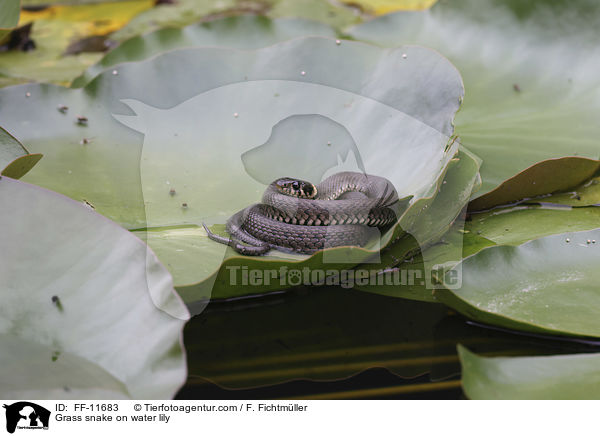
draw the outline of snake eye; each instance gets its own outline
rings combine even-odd
[[[300,188],[300,183],[297,181],[293,181],[291,185],[293,190],[296,191],[298,191]]]

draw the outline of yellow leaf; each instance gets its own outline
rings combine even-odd
[[[422,10],[430,8],[438,0],[342,0],[343,3],[349,5],[358,7],[365,12],[374,15],[381,15],[396,11],[405,10]]]

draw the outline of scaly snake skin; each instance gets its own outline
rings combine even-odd
[[[329,177],[315,187],[307,182],[298,181],[311,191],[316,187],[316,196],[312,198],[303,198],[282,192],[279,179],[267,187],[260,204],[255,204],[235,214],[228,220],[226,228],[232,238],[226,238],[212,234],[205,225],[208,236],[215,241],[229,245],[242,255],[262,255],[272,249],[310,254],[328,247],[347,246],[364,246],[373,236],[373,227],[384,228],[396,222],[396,213],[393,208],[398,205],[399,199],[396,190],[386,178],[354,172],[341,172]]]

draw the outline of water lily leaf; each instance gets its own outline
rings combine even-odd
[[[361,21],[362,17],[357,11],[326,0],[266,0],[272,6],[264,13],[271,18],[290,17],[299,17],[319,21],[339,30],[351,25],[356,24]]]
[[[595,119],[600,103],[598,76],[589,73],[596,70],[600,59],[600,50],[597,45],[597,23],[600,11],[596,3],[585,0],[566,3],[549,1],[517,2],[506,0],[457,0],[450,2],[439,2],[428,11],[400,12],[375,19],[351,29],[349,33],[354,38],[390,46],[401,44],[420,44],[437,49],[457,66],[464,80],[466,92],[464,104],[456,119],[456,129],[463,143],[483,160],[481,171],[483,185],[475,198],[491,191],[508,179],[541,161],[571,156],[598,159],[599,125]],[[567,189],[585,180],[590,174],[585,171],[577,181],[575,175],[565,179],[563,187],[556,177],[551,189]],[[513,193],[517,200],[525,195]],[[530,186],[524,186],[524,192],[528,194]]]
[[[181,342],[183,325],[189,314],[174,292],[170,275],[143,243],[128,232],[79,203],[46,190],[2,176],[0,180],[0,224],[3,229],[0,254],[0,341],[3,351],[1,361],[0,393],[3,399],[28,397],[41,398],[171,398],[185,380],[186,366]]]
[[[600,208],[595,206],[573,208],[566,205],[556,204],[543,205],[535,204],[525,204],[513,206],[501,207],[486,212],[471,214],[470,219],[465,228],[500,245],[518,245],[528,241],[542,237],[560,233],[597,229],[600,222]]]
[[[438,0],[342,0],[342,2],[352,7],[360,8],[362,11],[372,15],[381,15],[390,13],[395,11],[406,10],[419,10],[426,9],[432,6]]]
[[[163,4],[141,12],[131,19],[130,22],[115,32],[112,36],[116,41],[121,41],[166,27],[182,27],[198,21],[207,16],[223,13],[227,11],[235,10],[236,4],[236,0],[224,0],[220,1],[210,0],[179,0],[173,4]],[[243,10],[239,12],[251,12]]]
[[[162,52],[179,48],[204,46],[215,47],[226,47],[242,49],[260,48],[295,37],[313,35],[335,37],[334,31],[328,26],[312,21],[300,19],[279,19],[273,20],[260,16],[247,15],[224,18],[212,21],[197,23],[181,28],[166,28],[124,41],[121,45],[103,57],[101,61],[88,69],[84,74],[73,81],[71,87],[82,87],[102,71],[119,63],[143,60]]]
[[[524,200],[516,204],[493,208],[487,211],[471,212],[466,227],[468,231],[502,245],[518,245],[530,240],[559,233],[572,232],[596,229],[600,220],[600,178],[596,177],[591,179],[567,192],[541,196]]]
[[[21,25],[33,22],[31,37],[35,42],[36,50],[27,52],[13,51],[3,53],[0,57],[0,75],[17,79],[50,82],[65,85],[102,57],[102,53],[83,53],[76,55],[65,55],[66,48],[73,42],[88,37],[106,34],[120,28],[135,15],[152,5],[152,0],[119,2],[118,8],[112,3],[69,5],[58,5],[35,11],[22,11],[20,19]]]
[[[20,8],[20,0],[4,0],[0,6],[0,29],[6,29],[11,28],[16,26],[19,20]]]
[[[168,267],[180,252],[186,254],[185,276],[175,275],[176,286],[195,284],[214,276],[226,255],[239,260],[241,256],[231,255],[224,245],[207,240],[199,224],[223,224],[229,216],[260,199],[266,183],[293,169],[297,177],[319,181],[330,173],[363,167],[367,173],[382,175],[393,182],[401,198],[412,197],[415,205],[420,199],[434,197],[448,165],[458,149],[458,143],[449,139],[453,132],[452,120],[462,95],[460,76],[451,64],[434,52],[417,46],[385,51],[365,44],[322,38],[300,38],[255,51],[208,48],[174,50],[143,62],[122,64],[113,71],[104,72],[82,89],[69,89],[46,85],[26,85],[0,90],[0,116],[22,142],[35,151],[46,150],[46,157],[27,180],[93,204],[97,211],[132,229],[149,229],[148,241]],[[378,252],[374,250],[338,250],[327,255],[330,264],[359,262]],[[251,261],[272,269],[268,262],[305,262],[309,257],[276,254]],[[226,291],[235,294],[253,292],[252,288],[231,285],[225,273]],[[55,109],[62,103],[70,108],[66,114]],[[185,226],[193,239],[181,238]],[[394,236],[389,230],[383,244]],[[167,259],[165,251],[176,254]],[[186,245],[177,247],[179,239]]]
[[[249,14],[253,14],[273,18],[298,18],[318,21],[336,29],[340,29],[360,21],[360,16],[349,8],[333,4],[326,0],[263,0],[259,2],[241,2],[233,0],[179,0],[171,4],[163,4],[150,10],[142,12],[124,27],[111,36],[117,40],[121,41],[166,27],[182,27],[200,21],[210,21],[221,18]]]
[[[600,273],[597,267],[600,256],[600,229],[596,230],[558,234],[537,239],[518,246],[496,246],[485,248],[475,255],[468,257],[457,267],[462,269],[462,288],[452,291],[436,291],[436,296],[443,302],[471,319],[490,324],[521,330],[569,335],[600,337],[600,320],[597,315],[596,309],[600,303],[600,293],[597,285]]]
[[[529,357],[484,357],[476,355],[460,345],[458,350],[462,366],[462,383],[465,394],[471,399],[563,399],[600,399],[600,394],[598,387],[600,383],[600,353]]]
[[[356,269],[365,269],[376,275],[377,279],[368,284],[355,286],[358,289],[383,295],[399,297],[422,301],[437,302],[436,298],[432,291],[432,283],[428,283],[428,273],[433,265],[454,261],[459,262],[463,255],[463,235],[460,231],[464,226],[464,219],[458,218],[468,201],[472,191],[477,188],[479,167],[481,163],[478,158],[462,147],[455,160],[451,161],[437,196],[432,200],[424,201],[422,207],[426,208],[427,213],[422,213],[411,227],[404,227],[411,233],[398,242],[382,251],[380,262],[360,265]],[[444,236],[452,227],[452,237]],[[443,250],[437,248],[440,243],[444,246]],[[409,235],[418,235],[419,241]],[[436,244],[428,249],[427,244]],[[413,256],[412,261],[406,258]]]
[[[600,206],[600,177],[594,177],[579,186],[568,192],[559,193],[537,199],[541,203],[551,205],[555,204],[575,207]],[[531,202],[535,202],[536,198],[528,201]]]
[[[29,154],[27,150],[20,144],[18,140],[11,135],[7,131],[0,127],[0,175],[18,179],[28,172],[41,158],[42,154]]]
[[[496,188],[472,201],[469,205],[469,210],[479,210],[488,209],[498,205],[506,204],[527,198],[531,198],[572,188],[588,180],[597,173],[600,168],[600,161],[596,160],[574,157],[563,158],[546,160],[534,165],[504,182]]]

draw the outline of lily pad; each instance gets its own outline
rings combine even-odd
[[[28,172],[41,158],[42,154],[29,154],[27,150],[9,133],[0,127],[0,175],[2,175],[18,179]]]
[[[537,399],[600,399],[600,392],[598,388],[600,384],[600,353],[562,355],[530,357],[485,357],[476,355],[460,345],[458,350],[462,366],[462,383],[465,394],[471,399],[526,399],[530,400]]]
[[[36,48],[27,52],[13,51],[2,53],[0,57],[0,75],[15,79],[50,82],[65,85],[78,76],[88,67],[95,63],[102,57],[104,53],[82,53],[75,55],[65,55],[66,50],[72,42],[91,36],[104,35],[122,27],[133,16],[151,6],[151,1],[131,1],[119,2],[119,6],[115,7],[114,3],[108,3],[52,6],[38,11],[22,11],[20,19],[21,24],[33,22],[31,37],[35,42]]]
[[[298,177],[321,178],[324,174],[314,174],[314,162],[327,162],[331,172],[364,167],[366,172],[387,177],[395,186],[401,198],[413,195],[413,202],[434,197],[448,165],[458,149],[458,143],[450,140],[453,117],[463,93],[459,75],[452,65],[433,51],[415,46],[386,51],[365,44],[322,38],[301,38],[253,51],[210,48],[185,49],[168,52],[143,62],[123,64],[100,75],[82,89],[69,89],[48,85],[25,85],[0,90],[0,116],[20,140],[34,151],[44,150],[47,156],[26,180],[93,204],[97,211],[131,229],[148,229],[148,241],[167,265],[181,252],[185,267],[172,269],[177,286],[201,283],[218,270],[226,254],[226,246],[207,240],[199,224],[222,224],[234,213],[260,199],[266,185],[251,174],[260,174],[261,180],[274,180],[291,161]],[[308,257],[276,255],[251,260],[269,268],[268,262],[304,262]],[[362,261],[374,251],[340,250],[344,264]],[[184,227],[189,229],[198,242],[177,247]],[[254,291],[247,287],[227,285],[221,296]],[[295,135],[284,135],[308,121],[311,128]],[[61,103],[69,107],[67,114],[56,110]],[[283,131],[282,141],[269,142],[270,138],[279,138]],[[77,115],[86,116],[87,123],[77,119]],[[189,245],[197,245],[196,250],[185,251]],[[243,156],[263,156],[245,161]],[[330,264],[340,264],[333,255]],[[384,242],[393,236],[387,233]]]
[[[518,246],[496,246],[485,248],[476,254],[466,258],[458,267],[462,273],[462,288],[451,291],[436,291],[436,296],[443,302],[471,319],[491,324],[521,330],[558,334],[600,337],[600,322],[596,309],[600,303],[600,292],[597,284],[600,277],[600,271],[597,266],[600,259],[600,228],[596,230],[558,234],[537,239]]]
[[[124,27],[112,35],[114,39],[121,41],[166,27],[183,27],[199,21],[210,21],[220,18],[249,14],[259,15],[270,18],[297,18],[318,21],[336,29],[340,29],[359,22],[361,18],[355,11],[341,5],[333,4],[327,0],[262,0],[258,2],[241,2],[233,0],[179,0],[173,4],[164,4],[143,12],[134,18]]]
[[[497,208],[486,212],[470,214],[471,220],[466,224],[466,229],[492,241],[500,245],[518,245],[531,240],[555,234],[596,229],[600,224],[600,207],[595,206],[585,207],[573,207],[566,205],[548,203],[544,204],[531,203]]]
[[[390,13],[395,11],[406,10],[422,10],[431,7],[438,0],[343,0],[341,1],[351,7],[359,8],[364,12],[373,15],[381,15]]]
[[[165,28],[126,40],[121,45],[104,56],[100,62],[87,69],[85,73],[73,81],[71,87],[82,87],[102,71],[123,62],[139,61],[169,50],[199,46],[248,49],[265,47],[286,40],[301,36],[322,36],[335,37],[335,33],[330,27],[313,21],[300,19],[280,19],[272,20],[266,17],[250,15],[224,18],[212,21],[197,23],[181,28]]]
[[[186,379],[186,365],[182,345],[182,328],[189,315],[185,307],[174,292],[170,275],[143,243],[128,232],[81,204],[58,194],[2,176],[0,180],[0,225],[2,229],[0,257],[0,341],[3,351],[0,357],[0,390],[2,398],[139,398],[171,398]]]
[[[469,210],[479,210],[488,209],[498,205],[506,204],[525,199],[565,190],[576,187],[581,183],[588,180],[597,173],[600,168],[600,161],[596,160],[574,157],[563,158],[546,160],[536,164],[504,182],[496,188],[486,194],[475,199],[469,205]]]
[[[271,7],[263,13],[272,18],[293,17],[315,20],[319,21],[332,27],[338,31],[348,26],[359,23],[363,18],[357,11],[331,1],[323,0],[265,0]]]
[[[466,91],[465,102],[456,119],[456,129],[463,143],[483,160],[481,171],[483,186],[473,197],[483,196],[505,181],[537,163],[551,159],[574,156],[595,159],[599,158],[598,143],[600,128],[595,118],[600,107],[599,78],[593,73],[600,63],[600,50],[597,45],[597,24],[600,11],[596,3],[585,0],[566,3],[549,1],[519,2],[508,0],[457,0],[450,2],[439,2],[428,11],[400,12],[377,18],[351,29],[348,33],[354,38],[389,46],[404,44],[421,44],[438,50],[457,66],[463,77]],[[567,189],[589,178],[587,171],[574,181],[576,175],[565,179],[565,185],[550,178],[552,190]],[[516,201],[524,196],[514,192]]]
[[[19,20],[20,8],[20,0],[4,0],[0,6],[0,29],[6,29],[11,28],[16,26]]]
[[[431,201],[424,201],[422,206],[427,212],[421,213],[410,227],[403,227],[411,234],[381,252],[381,262],[361,265],[356,269],[366,269],[377,278],[368,284],[355,286],[355,288],[380,294],[423,301],[436,302],[431,275],[434,266],[463,260],[463,234],[459,231],[464,228],[464,210],[471,194],[478,186],[478,170],[481,162],[471,153],[463,148],[449,166],[437,196]],[[445,237],[451,228],[452,237]],[[417,242],[412,235],[419,237]],[[438,249],[440,243],[444,249]]]

